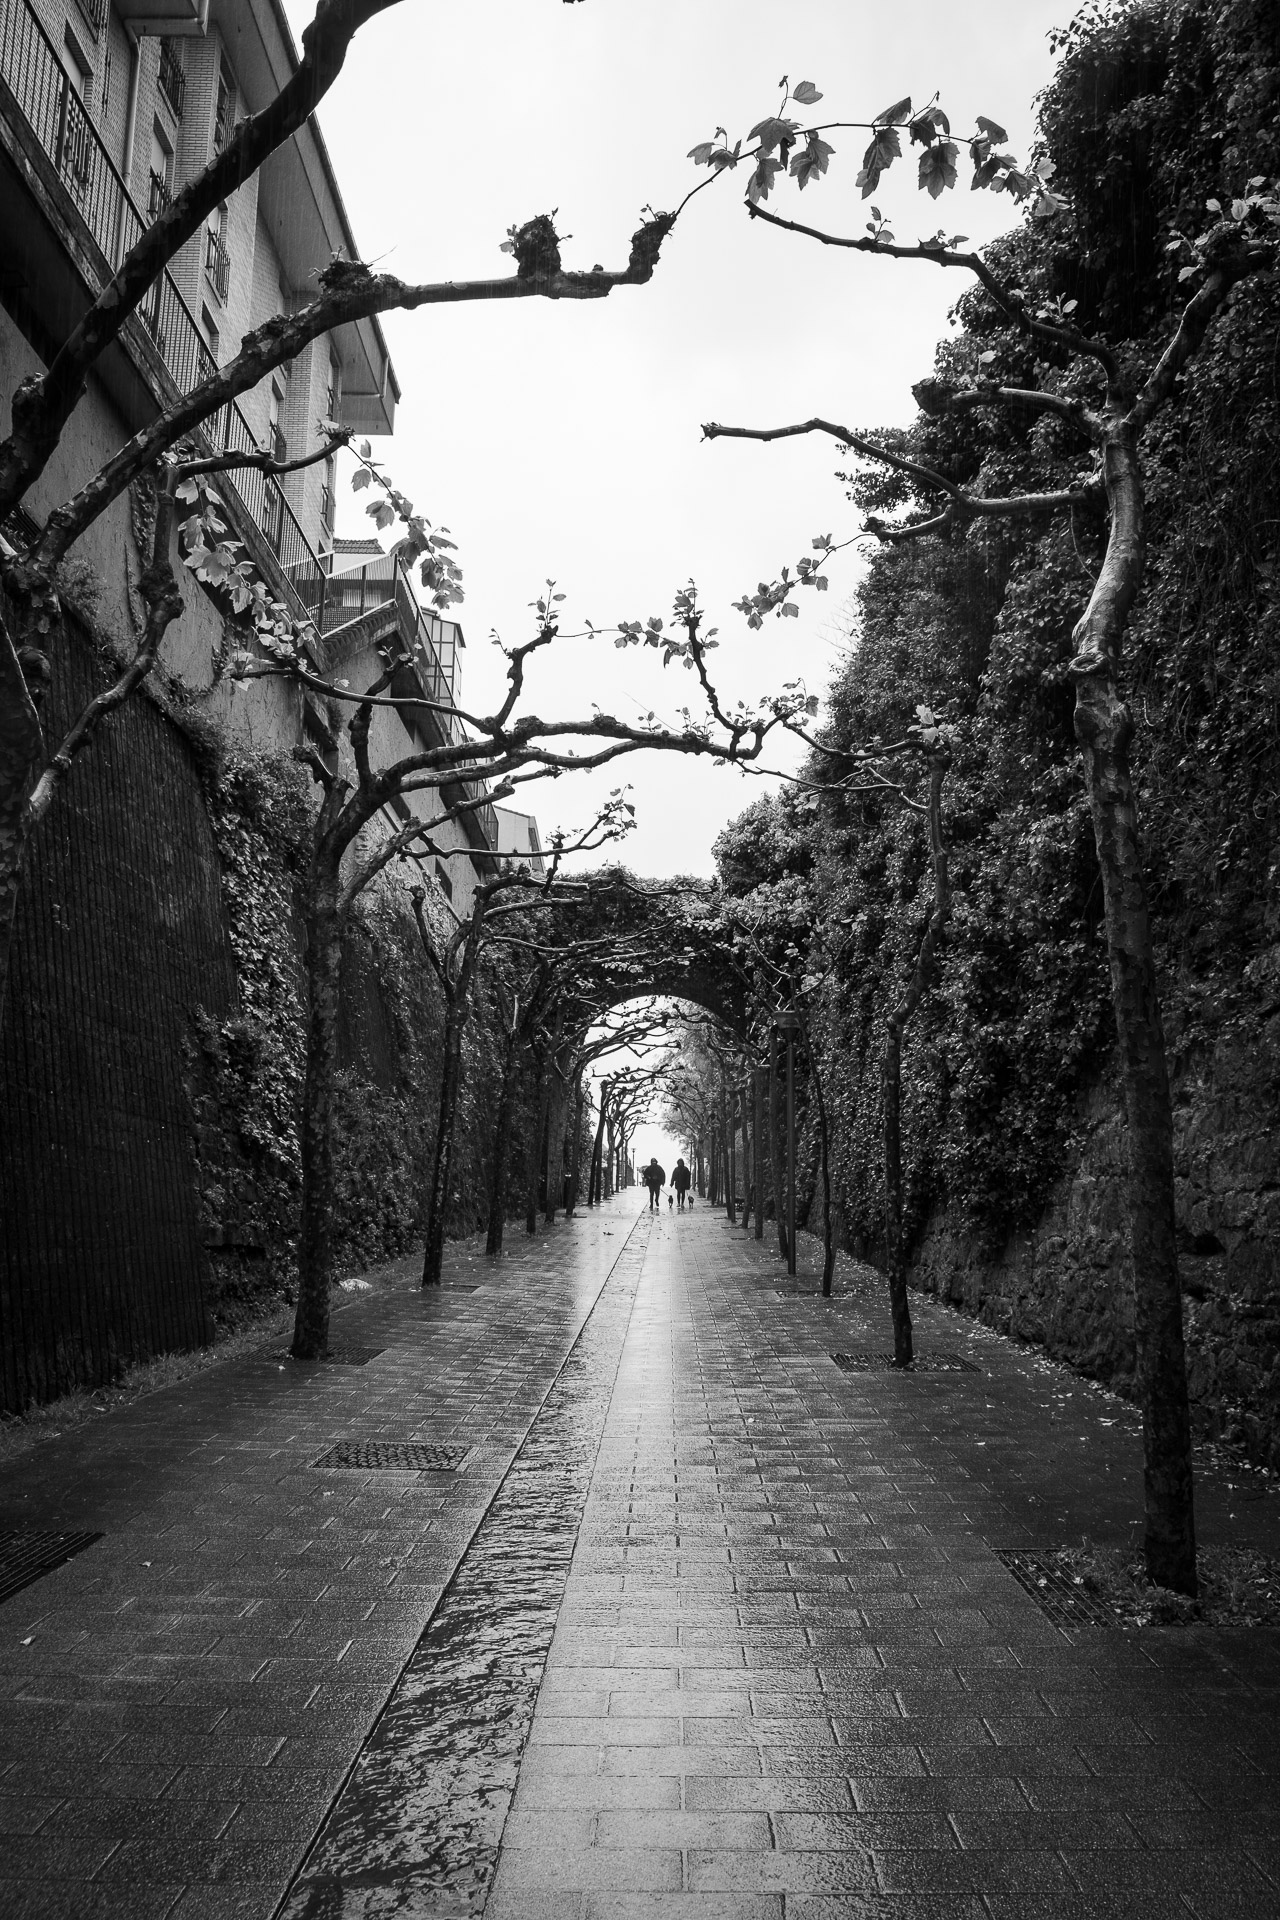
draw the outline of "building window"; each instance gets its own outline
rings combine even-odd
[[[205,267],[215,294],[220,303],[225,306],[229,297],[230,258],[226,238],[228,214],[224,203],[211,219],[207,230]]]
[[[221,152],[229,141],[234,130],[236,94],[235,82],[224,57],[219,64],[219,69],[213,141],[215,152]]]
[[[338,412],[341,402],[341,365],[335,354],[330,354],[326,395],[326,418],[336,424],[338,420]]]
[[[160,52],[158,76],[158,88],[161,99],[165,102],[176,119],[182,120],[185,99],[185,68],[175,40],[163,37],[160,42]]]
[[[167,210],[172,201],[173,148],[163,127],[157,120],[152,129],[148,215],[153,220]]]
[[[88,189],[92,164],[92,137],[89,118],[83,103],[91,80],[91,65],[68,24],[64,31],[61,61],[65,77],[60,108],[56,160],[64,180],[78,198]]]
[[[219,361],[220,347],[220,331],[208,306],[202,303],[201,310],[201,323],[206,342],[216,367]]]
[[[110,0],[77,0],[78,7],[95,40],[99,39],[108,24],[110,8]]]

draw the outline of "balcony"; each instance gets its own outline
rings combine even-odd
[[[225,306],[229,295],[230,269],[230,255],[225,242],[220,233],[209,229],[206,238],[205,269],[218,300]]]
[[[148,218],[153,221],[168,210],[173,200],[167,178],[153,169],[149,176],[148,209]]]
[[[160,95],[169,107],[175,119],[180,121],[183,117],[186,79],[185,68],[177,53],[176,46],[172,39],[161,39],[158,81]]]

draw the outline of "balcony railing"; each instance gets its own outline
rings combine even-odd
[[[97,40],[108,25],[110,9],[110,0],[78,0],[79,10]]]
[[[152,169],[149,175],[148,210],[148,218],[153,221],[168,209],[172,201],[172,196],[168,181],[165,176]]]
[[[182,119],[184,110],[186,77],[184,66],[173,41],[163,37],[160,42],[160,52],[158,78],[159,91],[177,121]]]
[[[229,251],[220,233],[210,228],[206,236],[205,268],[218,299],[224,306],[228,301],[231,263]]]

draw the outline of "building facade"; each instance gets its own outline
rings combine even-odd
[[[222,1302],[252,1293],[258,1272],[285,1273],[297,1171],[293,1127],[305,1015],[296,878],[308,801],[291,752],[323,725],[315,698],[286,680],[229,681],[226,609],[182,572],[185,612],[167,635],[154,685],[102,728],[34,837],[15,930],[13,976],[0,1039],[0,1410],[111,1376],[131,1358],[205,1339]],[[276,0],[0,0],[0,431],[19,380],[44,366],[155,213],[286,80],[298,56]],[[135,431],[234,354],[249,329],[310,299],[321,267],[358,253],[324,144],[313,120],[235,192],[183,249],[102,359],[50,465],[1,537],[13,550]],[[377,765],[464,734],[455,710],[462,628],[425,611],[405,571],[373,544],[336,537],[335,465],[328,461],[280,478],[240,471],[218,485],[232,532],[273,595],[314,628],[317,666],[358,686],[377,671],[379,649],[394,632],[416,649],[394,690],[407,704],[378,712],[370,748]],[[385,1161],[399,1211],[367,1204],[349,1258],[393,1251],[414,1224],[412,1192],[431,1083],[430,984],[412,956],[413,922],[394,900],[375,904],[353,932],[344,1023],[351,1153]],[[374,319],[339,328],[206,423],[195,439],[205,452],[264,450],[290,461],[320,448],[325,419],[373,436],[392,432],[399,391],[380,325]],[[50,744],[137,645],[145,532],[131,499],[119,498],[80,541],[63,569],[64,632],[52,638],[53,683],[42,715]],[[424,822],[464,798],[477,803],[417,866],[457,915],[500,855],[497,815],[480,787],[414,797]]]

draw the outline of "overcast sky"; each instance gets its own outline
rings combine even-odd
[[[741,172],[698,197],[668,241],[653,282],[590,303],[507,302],[388,317],[386,327],[403,392],[394,439],[377,445],[416,504],[458,539],[466,580],[463,701],[483,707],[503,665],[487,636],[529,637],[529,605],[549,575],[567,595],[566,625],[669,614],[673,592],[692,575],[722,645],[714,660],[727,695],[751,699],[800,675],[820,694],[839,656],[842,610],[859,574],[855,549],[832,563],[830,592],[804,595],[802,616],[752,634],[729,602],[809,550],[812,535],[856,530],[838,483],[834,442],[813,438],[775,446],[701,441],[701,421],[771,425],[822,413],[856,428],[904,422],[962,284],[955,274],[830,251],[746,219]],[[909,6],[842,0],[477,0],[448,7],[408,0],[363,30],[320,117],[364,257],[413,280],[487,276],[508,266],[498,249],[509,225],[557,207],[566,265],[622,267],[642,206],[673,207],[699,175],[684,155],[722,123],[735,138],[776,105],[781,74],[822,88],[821,117],[865,119],[909,92],[919,104],[938,89],[959,132],[980,113],[1002,122],[1019,157],[1031,145],[1034,94],[1051,72],[1045,33],[1071,14],[1070,0],[913,0]],[[669,756],[645,755],[602,784],[631,780],[640,821],[623,855],[640,873],[712,872],[711,845],[721,826],[759,794],[759,782]],[[690,698],[691,676],[599,641],[558,645],[535,680],[530,706],[542,715],[671,713]],[[985,241],[1016,217],[1010,200],[958,189],[936,205],[914,191],[914,162],[899,163],[874,196],[904,239],[954,230]],[[864,137],[841,133],[828,180],[799,195],[792,185],[772,204],[837,232],[859,232],[867,215],[854,184]],[[577,778],[532,791],[528,802],[545,829],[589,816],[594,790]],[[340,530],[360,530],[352,506]]]

